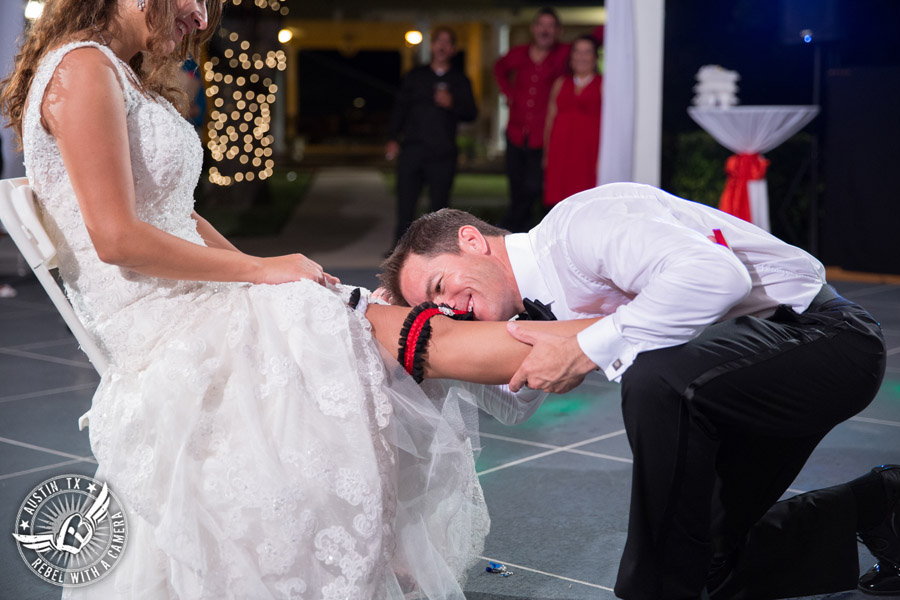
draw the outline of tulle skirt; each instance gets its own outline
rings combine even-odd
[[[490,523],[474,467],[474,409],[451,384],[418,387],[373,339],[367,320],[345,307],[347,288],[327,289],[306,281],[275,286],[203,287],[188,298],[158,299],[123,316],[141,343],[103,377],[89,414],[91,446],[99,463],[97,479],[107,482],[127,510],[129,532],[122,558],[106,578],[88,586],[65,590],[65,598],[332,598],[367,600],[373,598],[462,598],[465,573],[481,552]]]

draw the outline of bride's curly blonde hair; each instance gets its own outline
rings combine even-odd
[[[95,31],[108,31],[115,35],[115,20],[118,13],[118,0],[46,0],[41,18],[36,21],[28,32],[16,57],[14,69],[9,77],[0,83],[0,112],[7,117],[9,126],[21,137],[25,106],[29,90],[40,60],[50,51],[68,42],[96,38]],[[171,40],[175,19],[175,0],[149,0],[144,11],[150,35],[149,51],[138,53],[129,62],[145,90],[158,94],[171,102],[184,113],[187,106],[186,95],[177,85],[178,70],[188,55],[199,57],[201,48],[212,36],[221,17],[223,0],[210,0],[207,7],[208,15],[208,28],[185,37],[178,48],[168,55],[163,54],[166,43]]]

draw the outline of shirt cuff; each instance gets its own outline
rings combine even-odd
[[[614,317],[610,316],[601,320],[577,334],[577,340],[582,350],[605,374],[610,381],[619,381],[626,370],[634,362],[637,352],[635,346],[624,338],[616,326]]]

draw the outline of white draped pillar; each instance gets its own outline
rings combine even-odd
[[[632,180],[633,170],[635,87],[635,44],[633,10],[633,0],[607,0],[605,4],[607,13],[604,37],[604,72],[598,180],[598,184]]]
[[[1,0],[0,5],[0,80],[5,79],[11,72],[20,37],[24,29],[24,3],[18,0]],[[3,170],[0,174],[0,178],[7,178],[24,176],[25,172],[21,154],[15,151],[16,143],[14,134],[6,125],[5,119],[0,119],[0,137],[3,155]]]
[[[620,181],[632,181],[659,186],[660,174],[664,21],[665,0],[606,0],[607,17],[604,52],[604,90],[601,123],[601,144],[598,171],[598,184]]]
[[[641,0],[634,2],[635,14],[634,22],[636,45],[636,102],[635,139],[633,166],[633,181],[658,186],[660,182],[663,60],[664,48],[664,22],[665,0]]]

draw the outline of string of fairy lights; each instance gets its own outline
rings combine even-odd
[[[279,88],[273,77],[276,71],[283,71],[287,68],[286,55],[281,49],[264,52],[251,52],[251,44],[237,33],[221,27],[219,32],[224,48],[221,58],[215,55],[204,62],[203,69],[207,96],[211,105],[207,125],[207,146],[214,164],[209,169],[209,181],[215,185],[226,186],[245,181],[264,180],[272,175],[275,163],[273,159],[272,111]],[[288,7],[276,0],[254,0],[255,7],[275,11],[285,17],[289,11]],[[233,5],[240,5],[243,0],[232,0]]]
[[[258,52],[251,53],[251,44],[237,33],[222,27],[218,32],[225,47],[222,59],[215,55],[204,62],[202,70],[206,85],[205,93],[212,107],[207,124],[208,148],[214,164],[209,168],[209,181],[215,184],[227,186],[244,181],[263,180],[271,176],[274,168],[273,151],[274,137],[270,132],[272,125],[272,111],[279,89],[272,77],[276,71],[284,71],[287,67],[285,54],[281,49],[268,51],[264,55]],[[283,16],[289,15],[288,0],[253,0],[253,5],[261,9],[271,10]],[[30,21],[36,20],[43,13],[43,1],[30,0],[25,7],[25,16]],[[234,6],[242,5],[242,0],[230,0]]]

